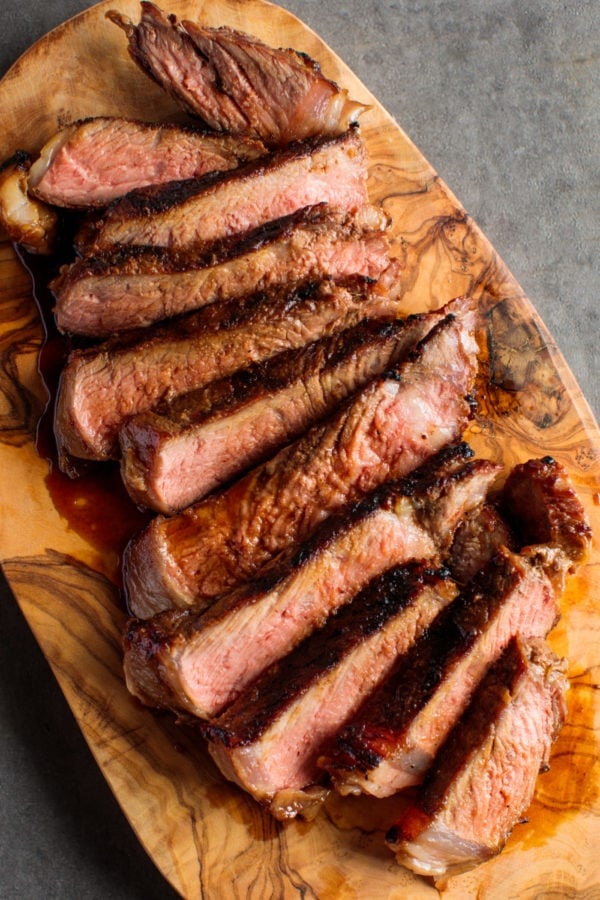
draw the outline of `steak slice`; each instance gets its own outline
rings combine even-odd
[[[180,511],[252,466],[258,464],[332,412],[343,400],[403,357],[443,316],[443,311],[393,321],[373,319],[363,321],[353,328],[323,338],[304,347],[284,352],[193,392],[184,394],[154,410],[132,417],[120,430],[121,472],[125,486],[137,505],[170,514]]]
[[[317,756],[392,666],[397,654],[404,652],[457,593],[456,585],[447,575],[427,569],[422,563],[405,568],[393,568],[374,579],[321,628],[307,638],[290,654],[264,671],[223,714],[202,728],[209,741],[210,753],[224,775],[238,784],[258,800],[267,804],[277,819],[287,819],[299,814],[312,817],[318,807],[315,801],[315,787],[323,782],[323,772],[317,768]],[[327,791],[322,789],[320,796],[324,799]]]
[[[349,99],[347,92],[323,76],[317,63],[305,54],[289,49],[273,49],[252,36],[226,27],[208,28],[189,21],[178,23],[174,15],[167,16],[152,3],[142,2],[141,20],[137,26],[124,16],[112,10],[107,16],[126,32],[130,56],[139,66],[189,112],[199,116],[211,127],[220,131],[255,134],[270,144],[282,144],[311,135],[343,131],[365,106]]]
[[[57,398],[55,429],[62,469],[69,471],[70,457],[101,460],[119,457],[118,431],[128,418],[151,408],[170,397],[197,388],[252,362],[269,357],[287,348],[302,346],[318,337],[352,325],[369,315],[391,315],[397,306],[386,294],[359,279],[341,285],[334,282],[310,283],[255,295],[223,304],[214,304],[173,322],[157,325],[96,347],[72,352],[63,370]]]
[[[473,336],[473,319],[470,313],[460,317],[446,316],[420,343],[408,359],[395,366],[352,396],[336,413],[226,489],[213,494],[169,520],[159,516],[129,544],[125,559],[125,584],[130,603],[147,611],[204,603],[250,579],[276,555],[308,537],[325,517],[363,496],[387,480],[402,477],[446,445],[459,439],[473,410],[468,396],[476,369],[476,346]]]
[[[484,460],[468,460],[470,449],[462,445],[446,452],[401,482],[389,485],[347,510],[323,523],[310,540],[296,551],[288,562],[280,560],[257,580],[220,599],[204,612],[167,610],[146,621],[134,620],[129,624],[125,645],[125,674],[130,691],[147,704],[183,709],[205,719],[222,712],[267,666],[281,658],[382,571],[413,559],[436,560],[452,538],[452,532],[464,511],[480,503],[499,467]]]
[[[51,285],[56,299],[55,313],[58,330],[99,338],[191,311],[216,301],[225,301],[286,284],[331,277],[336,278],[357,275],[377,279],[389,263],[385,215],[373,207],[365,205],[353,215],[319,204],[261,226],[244,235],[222,240],[198,252],[177,254],[154,248],[126,248],[95,258],[81,258],[63,269]]]
[[[386,836],[387,843],[399,863],[419,874],[440,879],[461,873],[493,856],[501,851],[512,829],[519,821],[531,803],[538,774],[548,768],[551,747],[566,717],[566,689],[565,666],[541,640],[522,641],[515,638],[483,681],[466,713],[450,734],[421,790]]]
[[[134,189],[149,185],[190,178],[197,178],[209,172],[229,170],[266,152],[261,142],[232,136],[210,134],[190,126],[161,123],[149,123],[116,117],[101,116],[78,121],[60,129],[43,147],[29,174],[28,185],[29,192],[53,205],[80,208],[104,206]]]
[[[320,762],[330,774],[336,788],[343,794],[364,792],[378,797],[388,796],[406,787],[420,783],[451,728],[466,707],[481,677],[516,634],[539,637],[547,634],[559,617],[559,606],[552,585],[542,569],[506,549],[501,549],[481,573],[474,578],[456,600],[442,613],[423,638],[401,659],[389,679],[368,699],[356,718],[338,737],[335,750]]]
[[[368,202],[366,150],[357,130],[353,128],[340,136],[309,139],[243,165],[232,171],[141,188],[112,203],[103,212],[89,215],[79,231],[75,244],[83,255],[90,255],[119,246],[153,246],[179,250],[188,249],[247,231],[308,206],[324,202],[348,211],[356,210]]]

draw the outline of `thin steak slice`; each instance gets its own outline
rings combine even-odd
[[[427,569],[422,563],[403,568],[393,568],[374,579],[353,599],[287,656],[264,671],[223,714],[202,728],[209,741],[209,751],[224,775],[269,807],[277,819],[289,819],[299,814],[312,817],[319,808],[315,798],[325,799],[327,789],[315,790],[323,781],[323,773],[317,766],[317,756],[393,665],[397,654],[404,652],[457,593],[456,585],[447,575]]]
[[[137,188],[176,180],[199,177],[210,172],[229,170],[266,152],[261,142],[225,135],[209,134],[191,126],[162,123],[149,123],[116,117],[97,117],[75,122],[60,129],[42,148],[29,173],[28,186],[29,192],[55,206],[80,208],[101,207]]]
[[[159,516],[127,546],[125,564],[125,583],[130,602],[149,610],[202,603],[250,579],[277,554],[304,539],[330,514],[363,496],[387,480],[404,476],[447,444],[460,438],[473,410],[469,396],[476,367],[476,345],[473,335],[474,320],[470,313],[460,317],[446,316],[420,343],[408,359],[372,381],[350,398],[336,413],[225,490],[215,493],[168,520]]]
[[[452,532],[464,511],[480,503],[499,467],[484,460],[467,460],[472,451],[462,445],[448,450],[399,483],[391,484],[322,524],[309,541],[294,552],[289,561],[280,560],[259,578],[218,601],[206,612],[167,610],[146,621],[131,620],[125,640],[125,672],[129,689],[146,704],[182,709],[206,719],[219,713],[239,696],[243,689],[269,665],[280,659],[377,575],[388,568],[415,558],[435,561],[451,539]]]
[[[124,16],[112,10],[106,15],[126,32],[129,54],[139,66],[189,112],[198,116],[213,129],[239,134],[255,134],[270,144],[282,144],[311,135],[342,131],[364,110],[364,105],[350,100],[346,91],[323,76],[317,63],[305,54],[289,49],[273,49],[252,36],[226,27],[208,28],[189,21],[178,23],[174,15],[166,16],[154,3],[142,2],[141,20],[137,26]]]
[[[565,666],[541,640],[522,641],[517,638],[510,643],[497,663],[486,676],[466,713],[450,734],[421,790],[386,836],[387,843],[399,863],[422,875],[443,879],[463,872],[499,853],[532,801],[538,773],[548,770],[551,746],[566,718],[566,689]]]
[[[231,171],[141,188],[114,202],[100,213],[90,214],[82,225],[76,240],[79,251],[87,256],[119,246],[153,246],[180,250],[188,249],[247,231],[308,206],[324,202],[348,211],[356,210],[368,202],[366,149],[356,129],[352,128],[341,136],[310,139],[250,162]]]
[[[63,370],[57,398],[55,429],[62,467],[69,471],[69,457],[102,460],[119,457],[118,431],[128,418],[151,408],[170,397],[195,389],[254,361],[267,358],[288,348],[302,346],[318,337],[350,326],[370,315],[392,315],[398,305],[385,293],[359,279],[342,285],[334,282],[310,283],[255,295],[223,304],[213,304],[179,319],[143,330],[90,349],[72,351]]]
[[[355,213],[347,213],[319,204],[261,226],[249,232],[211,244],[202,251],[178,254],[155,248],[128,247],[96,258],[81,258],[63,269],[51,285],[56,300],[55,313],[58,330],[99,338],[185,313],[217,301],[221,302],[285,284],[330,277],[335,278],[357,275],[377,279],[389,263],[385,215],[372,206],[364,206]]]
[[[284,352],[193,392],[184,394],[154,410],[132,417],[120,430],[121,472],[125,486],[137,505],[169,514],[180,511],[249,468],[261,462],[332,412],[343,400],[386,369],[400,361],[445,314],[438,312],[392,321],[375,319],[365,320],[348,330],[323,338],[304,347]]]
[[[354,721],[338,737],[334,751],[320,762],[330,774],[336,788],[343,794],[364,792],[378,797],[388,796],[406,787],[420,783],[451,728],[466,707],[481,677],[515,635],[546,636],[559,617],[559,606],[552,585],[542,569],[529,563],[527,559],[502,548],[452,604],[442,613],[423,638],[402,658],[388,680],[366,702]]]

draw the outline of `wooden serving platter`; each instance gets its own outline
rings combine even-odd
[[[144,847],[169,882],[186,898],[220,898],[225,877],[232,897],[423,898],[438,896],[434,887],[397,866],[383,844],[382,832],[393,818],[395,800],[379,804],[333,800],[314,823],[277,824],[255,802],[221,778],[198,738],[165,716],[159,717],[132,701],[122,681],[120,635],[125,617],[118,590],[118,548],[132,523],[124,522],[110,486],[93,497],[82,487],[61,485],[35,450],[36,426],[47,398],[36,366],[43,335],[28,276],[5,237],[0,244],[0,559],[9,584],[57,678],[95,758]],[[550,773],[540,777],[527,823],[516,827],[503,854],[472,872],[449,880],[443,894],[448,898],[568,897],[600,895],[600,623],[594,587],[600,562],[600,433],[580,390],[538,314],[484,236],[410,140],[339,58],[311,31],[289,13],[262,0],[171,0],[165,10],[212,25],[225,24],[255,33],[268,43],[304,50],[320,62],[325,73],[371,107],[360,121],[370,155],[370,193],[393,218],[394,253],[404,259],[405,311],[429,310],[467,291],[475,297],[484,313],[487,374],[478,414],[466,436],[479,454],[503,460],[507,466],[529,457],[550,454],[568,466],[595,534],[591,557],[567,585],[561,621],[550,637],[555,650],[569,659],[569,718],[553,750]],[[122,33],[104,18],[113,6],[138,21],[138,0],[108,0],[65,23],[32,47],[0,82],[0,160],[21,148],[35,152],[60,124],[89,115],[118,114],[150,119],[172,117],[176,108],[128,59]]]

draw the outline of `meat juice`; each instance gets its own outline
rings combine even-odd
[[[122,553],[131,536],[149,521],[150,515],[140,511],[129,497],[122,483],[118,463],[99,463],[71,460],[69,474],[60,470],[53,425],[55,402],[62,369],[71,350],[84,344],[58,332],[53,315],[54,298],[48,285],[67,258],[70,228],[67,222],[65,234],[56,253],[49,257],[30,254],[17,245],[13,246],[16,254],[30,275],[32,282],[32,293],[43,324],[44,338],[38,357],[38,370],[47,393],[47,402],[37,425],[36,448],[39,456],[48,462],[48,472],[45,482],[53,504],[72,530],[82,537],[101,553],[114,557],[117,563],[112,574],[115,582],[120,584],[120,561]]]

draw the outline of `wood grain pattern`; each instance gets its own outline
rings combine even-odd
[[[424,898],[438,896],[434,888],[394,864],[381,837],[399,801],[332,800],[314,823],[277,824],[245,794],[223,781],[194,732],[139,707],[127,693],[121,677],[120,631],[125,617],[114,583],[119,559],[54,503],[46,462],[34,450],[35,427],[46,397],[35,366],[42,332],[31,294],[30,281],[6,240],[0,244],[0,556],[8,580],[60,684],[97,761],[144,846],[169,881],[185,898],[217,898],[225,872],[234,898]],[[326,74],[372,107],[361,123],[370,154],[370,193],[393,218],[394,252],[404,260],[405,311],[435,308],[460,293],[471,292],[483,310],[486,378],[482,379],[479,414],[466,435],[477,451],[507,463],[550,453],[568,466],[596,533],[590,560],[568,584],[561,621],[551,636],[554,648],[570,660],[569,716],[553,752],[551,771],[540,778],[528,822],[516,828],[503,855],[474,871],[448,881],[446,898],[591,897],[600,894],[600,655],[600,628],[595,590],[600,560],[600,436],[588,406],[545,326],[489,243],[409,139],[340,60],[310,31],[285,11],[259,0],[173,0],[167,7],[177,15],[245,29],[276,45],[293,46],[319,59]],[[128,60],[122,34],[103,15],[113,5],[138,20],[137,1],[108,2],[91,9],[52,32],[22,57],[0,84],[0,107],[3,113],[0,158],[21,147],[35,152],[62,122],[89,115],[114,114],[162,118],[174,114],[174,106]]]

